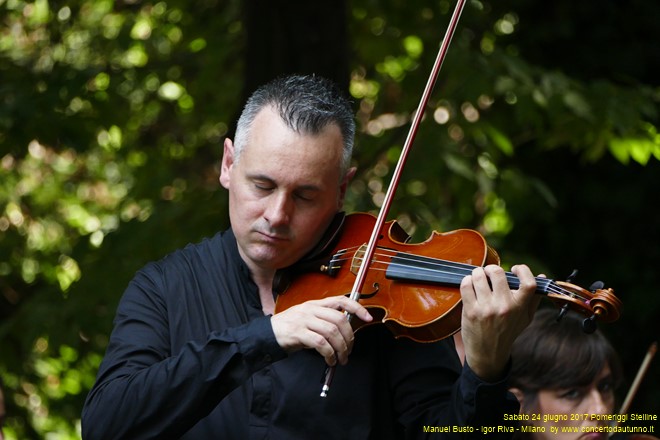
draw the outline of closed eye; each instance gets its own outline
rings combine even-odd
[[[294,194],[295,197],[305,202],[310,202],[314,200],[314,195],[308,192],[298,192]]]
[[[250,179],[256,191],[259,192],[267,193],[272,191],[276,188],[276,184],[270,179],[264,176],[252,176]]]

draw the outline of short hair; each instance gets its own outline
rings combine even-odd
[[[591,334],[582,331],[582,317],[573,311],[566,314],[561,320],[557,320],[558,310],[550,309],[540,309],[532,322],[516,340],[512,348],[512,367],[509,385],[521,390],[525,397],[526,411],[535,404],[539,390],[581,387],[590,384],[606,364],[610,367],[615,388],[622,378],[622,369],[619,358],[610,343],[599,330]]]
[[[355,134],[355,121],[350,101],[334,82],[322,77],[313,75],[292,75],[278,78],[258,88],[247,101],[238,121],[234,140],[235,160],[239,159],[241,151],[245,146],[249,137],[251,126],[256,116],[264,107],[271,106],[277,112],[286,125],[297,133],[306,134],[318,134],[327,126],[334,123],[340,128],[343,140],[343,151],[341,161],[341,175],[343,176],[350,166]]]

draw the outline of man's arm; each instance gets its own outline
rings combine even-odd
[[[493,381],[501,379],[510,358],[512,345],[517,337],[530,323],[542,297],[534,295],[536,287],[535,278],[527,266],[521,265],[512,267],[512,271],[520,280],[520,288],[512,290],[509,286],[503,269],[495,265],[490,265],[484,268],[480,267],[473,270],[472,274],[463,279],[461,285],[461,294],[463,305],[461,328],[466,360],[477,376],[486,381]]]
[[[155,271],[142,271],[130,284],[119,305],[108,349],[95,384],[87,398],[82,416],[82,438],[98,439],[121,438],[177,438],[187,431],[216,406],[221,399],[243,383],[256,371],[286,355],[277,343],[268,317],[259,318],[244,325],[221,332],[211,332],[205,340],[187,342],[177,353],[171,353],[170,328],[168,321],[168,311],[163,300]]]
[[[518,414],[518,404],[514,396],[507,391],[507,378],[510,366],[510,349],[515,339],[530,321],[541,297],[534,297],[535,279],[526,266],[513,267],[513,272],[520,278],[521,288],[513,291],[509,288],[503,269],[496,266],[475,269],[471,276],[465,278],[461,286],[463,304],[462,335],[465,346],[466,361],[461,371],[460,361],[451,343],[445,341],[427,346],[423,344],[414,347],[409,344],[399,344],[400,350],[390,368],[398,377],[394,383],[396,409],[406,430],[406,438],[418,439],[436,436],[441,432],[443,438],[470,438],[483,437],[482,426],[496,429],[488,437],[511,437],[505,428],[515,427],[515,423],[507,419],[506,415]]]

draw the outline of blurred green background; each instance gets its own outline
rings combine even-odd
[[[77,439],[81,407],[103,355],[117,302],[134,272],[147,262],[228,226],[226,195],[217,182],[223,139],[230,134],[245,97],[258,85],[282,73],[316,73],[335,79],[352,94],[359,128],[355,161],[359,171],[348,196],[348,211],[374,211],[383,195],[455,3],[446,1],[165,0],[157,3],[138,0],[0,1],[0,374],[6,383],[7,437],[17,439]],[[503,266],[525,261],[535,271],[562,280],[576,267],[580,286],[602,279],[625,303],[620,321],[601,326],[622,356],[627,378],[619,393],[622,399],[650,343],[658,339],[660,316],[660,218],[656,215],[660,182],[660,86],[659,3],[639,0],[586,2],[560,0],[542,5],[516,0],[506,2],[468,1],[419,133],[391,213],[418,242],[427,238],[432,230],[478,229],[501,255]],[[630,411],[660,414],[660,368],[656,359]]]

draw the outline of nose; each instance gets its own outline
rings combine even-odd
[[[282,192],[280,193],[276,193],[269,197],[267,209],[264,214],[265,219],[266,219],[271,227],[276,227],[289,224],[292,208],[293,208],[291,198],[286,193]]]
[[[590,390],[588,398],[589,398],[589,414],[607,414],[611,413],[612,409],[608,403],[607,396],[602,393],[599,389],[595,388]]]

